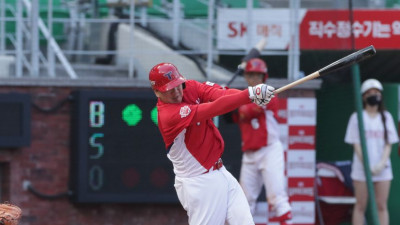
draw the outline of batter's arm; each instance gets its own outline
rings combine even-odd
[[[240,106],[251,102],[249,95],[248,90],[244,90],[233,94],[223,96],[219,98],[212,102],[204,103],[198,105],[196,113],[191,123],[193,124],[199,122],[224,114],[233,110]]]
[[[226,95],[230,95],[235,94],[241,92],[241,90],[235,89],[230,89],[228,88],[226,89],[217,84],[215,84],[211,87],[206,88],[203,94],[203,99],[204,97],[205,101],[214,101],[219,98]]]

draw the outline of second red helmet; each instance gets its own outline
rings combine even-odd
[[[251,59],[246,63],[245,72],[254,72],[261,73],[265,74],[264,80],[268,78],[268,71],[266,63],[261,59],[259,58],[254,58],[252,59]]]

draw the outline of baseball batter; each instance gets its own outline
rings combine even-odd
[[[167,156],[173,164],[175,176],[175,187],[179,199],[189,218],[189,224],[210,225],[234,224],[241,225],[254,224],[246,198],[238,182],[224,167],[221,159],[224,149],[224,141],[211,119],[216,116],[229,112],[242,105],[253,101],[260,105],[266,105],[273,96],[274,88],[264,84],[249,88],[243,91],[235,89],[224,90],[212,87],[212,83],[203,84],[192,80],[186,80],[179,72],[175,66],[169,63],[162,63],[153,67],[148,75],[151,85],[158,99],[157,107],[158,111],[158,123],[167,151]]]
[[[277,116],[277,99],[273,98],[269,104],[261,107],[255,104],[251,103],[240,106],[236,118],[234,116],[234,121],[238,122],[241,131],[243,156],[240,177],[240,182],[249,203],[253,215],[255,211],[257,199],[261,192],[263,185],[265,185],[268,203],[273,207],[280,221],[280,225],[290,224],[292,216],[291,213],[291,207],[288,201],[288,197],[285,186],[284,163],[284,154],[283,147],[279,138],[279,129],[275,116]],[[264,61],[258,58],[255,58],[248,61],[246,65],[244,76],[249,85],[252,86],[264,83],[268,77],[267,67]]]

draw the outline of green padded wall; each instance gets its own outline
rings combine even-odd
[[[317,103],[317,117],[316,140],[316,155],[317,161],[327,161],[352,160],[353,151],[351,146],[344,143],[344,137],[349,117],[355,110],[352,84],[334,84],[336,85],[323,86],[320,90],[316,91]],[[400,158],[398,154],[398,146],[397,144],[392,147],[391,161],[392,160],[394,178],[392,182],[388,204],[391,224],[396,225],[396,221],[400,221],[400,215],[397,210],[400,209],[400,193],[397,191],[400,190]],[[398,94],[399,84],[384,84],[384,101],[388,111],[392,114],[397,129],[398,127]]]
[[[399,210],[400,208],[400,201],[399,203],[400,196],[400,192],[397,190],[400,190],[400,157],[398,153],[398,143],[392,147],[391,159],[393,172],[394,179],[393,177],[388,203],[390,219],[390,224],[392,225],[399,224],[400,218]],[[398,127],[398,120],[399,102],[398,95],[400,84],[384,84],[384,90],[385,104],[387,108],[391,113],[395,122],[397,129]]]

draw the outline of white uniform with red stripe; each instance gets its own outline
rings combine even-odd
[[[253,103],[242,105],[239,109],[239,114],[237,120],[241,131],[243,156],[240,177],[240,182],[250,205],[251,211],[254,215],[257,199],[261,192],[263,184],[265,185],[268,203],[271,204],[276,211],[278,217],[286,213],[291,210],[285,185],[286,184],[284,172],[284,154],[283,147],[279,138],[279,129],[277,121],[274,117],[277,112],[277,98],[273,98],[267,106],[261,107]]]
[[[234,224],[241,225],[254,224],[246,198],[237,180],[223,167],[217,171],[212,168],[222,155],[224,150],[224,142],[218,130],[210,118],[234,109],[242,104],[249,102],[248,95],[245,91],[216,89],[209,85],[202,84],[196,81],[187,81],[183,94],[183,101],[178,104],[166,104],[159,100],[157,104],[159,127],[168,151],[168,157],[173,164],[175,176],[175,186],[179,200],[189,215],[189,224],[207,225]]]

